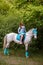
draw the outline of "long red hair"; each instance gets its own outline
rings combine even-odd
[[[18,25],[23,26],[24,25],[23,22],[19,22],[21,23]]]

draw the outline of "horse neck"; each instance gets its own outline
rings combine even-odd
[[[32,31],[32,29],[28,31],[27,34],[28,35],[32,37],[33,36]]]

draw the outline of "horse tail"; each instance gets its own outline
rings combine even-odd
[[[6,47],[7,41],[7,34],[4,38],[3,49]]]

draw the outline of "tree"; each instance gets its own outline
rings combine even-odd
[[[27,0],[27,2],[31,2],[33,0]]]

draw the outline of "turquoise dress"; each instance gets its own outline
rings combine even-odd
[[[19,27],[18,29],[18,33],[21,35],[24,35],[26,32],[25,26],[22,26],[22,28]]]

